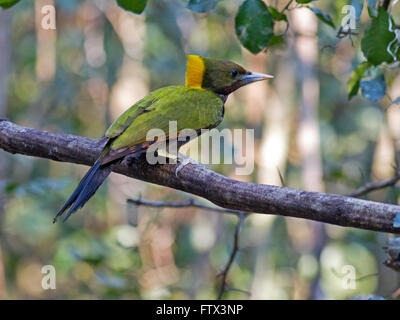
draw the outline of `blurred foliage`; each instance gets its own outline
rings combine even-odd
[[[184,82],[185,52],[232,60],[256,71],[274,74],[275,78],[262,102],[258,94],[261,87],[245,93],[245,88],[229,98],[225,118],[220,128],[254,128],[258,159],[253,175],[240,179],[264,183],[259,177],[268,158],[260,155],[268,117],[274,113],[273,93],[284,96],[289,111],[285,119],[291,126],[282,175],[287,186],[302,188],[302,167],[296,142],[301,93],[297,86],[303,81],[291,27],[292,12],[308,7],[320,21],[317,33],[319,50],[315,68],[318,79],[319,100],[318,127],[321,138],[321,158],[326,192],[348,193],[368,181],[387,177],[379,169],[393,165],[393,159],[383,165],[378,155],[390,155],[394,142],[385,143],[390,120],[387,109],[397,110],[399,102],[396,95],[389,103],[385,99],[398,83],[398,63],[387,50],[389,44],[397,60],[400,53],[396,48],[399,40],[389,26],[389,19],[398,20],[399,8],[393,7],[392,19],[377,1],[295,1],[228,0],[54,1],[57,12],[57,29],[52,38],[35,23],[35,14],[40,16],[40,4],[53,3],[46,1],[20,1],[14,8],[5,10],[13,15],[10,47],[1,49],[11,52],[7,97],[7,117],[20,124],[53,131],[71,133],[97,138],[101,136],[108,125],[129,106],[153,89]],[[196,209],[155,209],[127,206],[126,198],[142,196],[150,200],[171,201],[186,199],[187,195],[176,191],[113,175],[84,208],[64,224],[51,224],[52,218],[88,168],[80,166],[0,152],[0,199],[0,270],[4,269],[4,282],[0,281],[0,297],[12,298],[85,299],[215,299],[220,283],[217,275],[229,258],[237,218]],[[240,250],[228,278],[228,286],[245,291],[229,291],[223,296],[228,299],[267,298],[277,299],[342,298],[373,294],[387,298],[400,286],[398,274],[383,266],[385,238],[382,234],[327,225],[324,240],[319,239],[312,223],[301,220],[251,214],[245,221],[241,234]],[[356,6],[358,35],[338,37],[343,6],[352,3]],[[41,267],[50,264],[57,269],[57,290],[43,290]],[[368,195],[372,200],[399,203],[400,186],[394,187]],[[47,65],[48,79],[41,79],[37,66],[41,56],[52,49],[57,53],[43,62],[54,62],[54,71]],[[345,289],[343,282],[347,272],[346,266],[353,266],[357,276],[355,289]],[[235,178],[235,165],[210,165],[213,169]],[[293,82],[297,85],[289,92],[280,94],[278,90]],[[19,1],[0,0],[0,6],[6,8]],[[285,86],[276,83],[282,77]],[[357,96],[360,87],[363,97]]]
[[[216,5],[220,0],[189,0],[187,7],[189,9],[196,12],[206,12],[211,10],[214,9]]]
[[[5,8],[9,8],[11,7],[20,1],[21,0],[0,0],[0,7]]]
[[[389,44],[393,41],[395,37],[395,33],[389,29],[389,16],[386,10],[382,8],[379,8],[377,16],[371,18],[372,21],[370,26],[367,30],[362,40],[362,50],[368,62],[374,65],[379,65],[385,62],[389,63],[393,61],[393,56],[389,53],[388,49],[390,49]]]
[[[117,0],[118,5],[126,10],[139,14],[143,12],[147,4],[147,0],[134,0],[136,1],[128,0]]]

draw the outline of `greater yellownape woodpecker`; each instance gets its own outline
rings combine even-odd
[[[168,132],[170,121],[177,121],[177,133],[185,129],[192,129],[201,134],[201,129],[216,127],[222,121],[224,113],[224,105],[229,94],[241,87],[253,82],[269,79],[274,76],[265,74],[250,72],[237,64],[229,61],[207,58],[195,55],[187,55],[186,86],[169,86],[158,89],[150,93],[127,110],[109,127],[104,136],[106,143],[97,160],[82,179],[73,193],[56,215],[53,222],[69,208],[70,208],[64,220],[65,222],[70,215],[82,207],[93,195],[111,171],[111,164],[120,161],[126,156],[132,154],[140,154],[146,151],[155,141],[146,141],[147,132],[151,129],[156,128]]]

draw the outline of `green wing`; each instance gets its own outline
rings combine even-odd
[[[223,102],[218,95],[210,91],[180,86],[169,86],[154,91],[123,113],[109,128],[106,132],[105,136],[113,139],[110,146],[112,150],[135,146],[145,142],[147,133],[150,129],[155,128],[163,130],[168,136],[169,128],[169,121],[176,121],[178,132],[184,129],[191,129],[198,130],[215,126],[223,119]]]

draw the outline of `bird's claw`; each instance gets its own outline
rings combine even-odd
[[[193,159],[188,156],[179,153],[177,159],[179,163],[175,170],[175,176],[178,177],[178,173],[188,164],[202,165],[200,163]]]

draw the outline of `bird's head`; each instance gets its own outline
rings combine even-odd
[[[228,95],[239,88],[250,83],[273,78],[273,76],[254,72],[249,72],[239,65],[230,61],[207,58],[195,55],[187,55],[188,61],[187,60],[186,83],[187,87],[200,88],[213,91],[218,94],[227,96]]]

